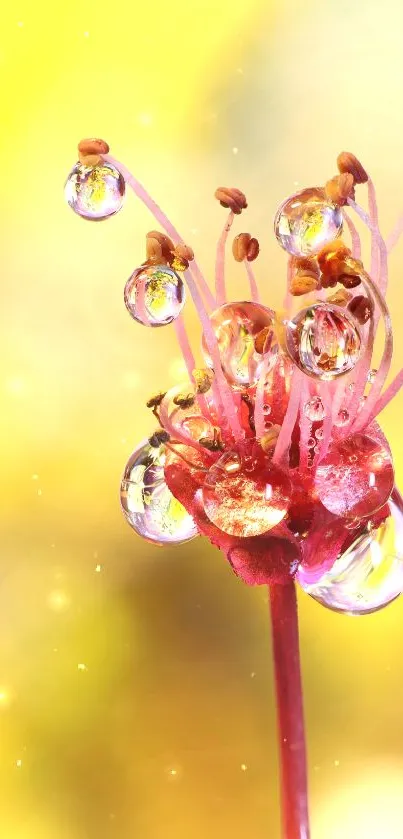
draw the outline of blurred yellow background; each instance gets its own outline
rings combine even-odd
[[[225,216],[211,195],[218,184],[235,185],[247,192],[250,208],[241,225],[259,237],[263,249],[258,271],[268,305],[281,304],[286,260],[272,237],[272,216],[280,200],[300,186],[321,183],[334,174],[337,152],[348,148],[360,157],[378,185],[383,228],[387,234],[403,205],[402,7],[398,0],[275,2],[267,0],[154,0],[153,4],[31,0],[16,0],[1,12],[0,65],[2,84],[1,181],[2,281],[0,387],[1,457],[0,720],[0,836],[4,839],[276,839],[279,835],[276,738],[266,591],[245,589],[217,552],[201,539],[177,549],[155,549],[136,537],[124,522],[117,499],[120,474],[133,446],[151,431],[146,397],[184,377],[173,329],[146,331],[129,319],[122,300],[124,281],[143,258],[144,236],[156,223],[130,194],[123,212],[103,226],[83,223],[63,202],[63,182],[76,157],[76,144],[82,136],[105,136],[113,154],[135,172],[169,213],[211,276],[215,243]],[[360,620],[335,615],[302,594],[300,603],[313,839],[403,837],[401,798],[403,783],[403,600]],[[389,301],[396,329],[395,373],[403,356],[402,246],[392,258]],[[382,423],[394,450],[398,480],[403,481],[400,399],[383,414]],[[237,265],[232,276],[233,295],[240,295],[244,278]],[[188,305],[189,325],[196,324]]]

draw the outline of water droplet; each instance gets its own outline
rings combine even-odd
[[[177,544],[188,541],[197,535],[198,531],[192,518],[172,494],[165,483],[164,472],[165,455],[163,447],[153,448],[146,441],[133,452],[125,468],[121,483],[120,497],[122,509],[129,524],[140,536],[157,544]]]
[[[263,412],[265,415],[269,415],[271,412],[271,406],[268,404],[264,404],[263,407]]]
[[[162,425],[166,426],[167,420],[176,434],[180,437],[184,436],[195,441],[205,438],[213,438],[214,429],[212,423],[202,415],[195,387],[192,383],[186,382],[168,390],[161,402],[159,410]],[[203,397],[216,421],[215,411],[210,392]]]
[[[307,442],[308,448],[312,448],[315,447],[316,441],[314,437],[310,437]]]
[[[123,205],[125,190],[125,181],[122,175],[116,167],[109,163],[104,162],[96,166],[87,166],[77,163],[70,172],[66,181],[64,192],[66,200],[75,213],[88,220],[101,221],[117,213]]]
[[[348,424],[350,417],[349,413],[347,409],[340,409],[337,416],[335,420],[335,425],[338,427],[343,427]]]
[[[264,426],[266,430],[270,429],[273,425],[274,424],[270,421],[265,421],[264,424]]]
[[[313,422],[319,422],[323,420],[325,416],[325,411],[322,400],[319,396],[313,396],[309,401],[305,403],[304,408],[304,412],[305,416]]]
[[[319,303],[300,311],[295,318],[287,323],[286,336],[287,349],[292,359],[303,372],[312,377],[324,380],[331,380],[352,370],[359,359],[361,347],[361,338],[356,323],[350,315],[338,307],[329,304]]]
[[[358,534],[348,536],[331,568],[326,570],[313,583],[308,572],[301,565],[297,577],[298,581],[304,590],[324,606],[336,611],[354,615],[366,614],[377,611],[387,605],[399,596],[403,590],[403,508],[401,496],[394,492],[388,504],[389,516],[373,530],[364,525]]]
[[[368,373],[367,379],[368,383],[372,384],[375,380],[378,370],[376,369],[371,369]]]
[[[394,471],[390,453],[384,445],[359,433],[334,445],[318,466],[315,477],[315,486],[320,500],[324,507],[336,516],[349,517],[368,517],[386,503],[392,491],[394,482]]]
[[[340,209],[327,200],[323,188],[307,188],[297,193],[284,201],[277,211],[274,222],[275,234],[280,245],[289,253],[296,256],[304,256],[318,253],[324,246],[340,235],[343,224],[342,214]]]
[[[209,470],[202,491],[204,508],[209,519],[220,529],[229,534],[242,537],[248,537],[261,535],[277,525],[285,516],[290,502],[292,487],[288,476],[280,469],[272,464],[270,458],[254,443],[244,443],[239,449],[223,454],[220,458]],[[246,453],[253,453],[252,468],[245,469],[244,457]]]
[[[315,436],[318,441],[320,441],[322,440],[324,436],[324,432],[322,426],[315,431]]]
[[[210,318],[218,343],[223,371],[229,383],[236,389],[249,388],[256,384],[260,376],[266,355],[256,351],[255,340],[259,333],[273,326],[273,313],[264,306],[249,302],[237,302],[223,305],[211,314]],[[277,342],[274,343],[274,331],[266,339],[265,343],[272,355],[273,366],[276,359]],[[204,337],[202,346],[206,364],[213,367]],[[270,346],[270,336],[272,342]]]
[[[146,326],[157,327],[167,325],[178,317],[185,303],[185,288],[182,278],[167,265],[144,265],[135,271],[127,282],[124,291],[124,298],[127,309],[134,319]]]

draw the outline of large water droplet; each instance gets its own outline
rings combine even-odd
[[[167,265],[144,265],[135,271],[127,282],[124,291],[124,298],[127,309],[133,318],[145,326],[156,327],[167,325],[178,317],[185,303],[185,290],[182,278]]]
[[[214,428],[212,422],[202,414],[195,386],[189,382],[174,387],[167,391],[161,403],[160,414],[162,425],[166,425],[165,418],[167,418],[173,429],[180,437],[184,436],[195,441],[202,439],[213,439]],[[215,409],[210,392],[203,396],[207,409],[211,410],[211,418],[215,416]]]
[[[104,162],[96,166],[87,166],[77,163],[70,172],[66,181],[64,192],[66,200],[75,213],[88,220],[101,221],[117,213],[122,208],[125,192],[125,181],[122,175],[116,167],[109,163]]]
[[[338,307],[323,303],[318,303],[299,312],[295,318],[287,323],[286,342],[288,351],[292,359],[303,372],[310,376],[324,380],[331,380],[352,370],[359,358],[361,347],[361,338],[356,324],[352,317]]]
[[[220,353],[222,369],[229,383],[236,389],[250,388],[256,384],[261,374],[266,353],[258,352],[255,344],[257,336],[263,333],[265,337],[263,348],[272,354],[272,361],[274,365],[276,358],[277,342],[272,330],[274,318],[272,312],[267,308],[259,304],[248,302],[238,302],[223,305],[211,314],[210,319],[217,338]],[[213,367],[205,340],[203,336],[203,353],[208,366]],[[257,346],[261,349],[258,341]]]
[[[323,605],[333,610],[353,615],[362,615],[377,611],[387,605],[399,596],[403,590],[403,508],[401,496],[397,493],[393,493],[389,506],[390,514],[386,520],[374,530],[369,525],[365,526],[346,548],[342,547],[334,564],[312,583],[309,572],[301,566],[296,577],[304,590]]]
[[[272,529],[284,518],[290,503],[292,488],[288,476],[280,469],[272,464],[270,459],[257,444],[246,443],[237,450],[225,453],[209,470],[202,490],[204,508],[207,515],[218,528],[229,534],[242,537],[258,536]]]
[[[325,415],[325,411],[322,400],[319,396],[315,396],[305,403],[304,408],[304,414],[310,421],[315,422],[320,422],[324,419]]]
[[[165,481],[164,474],[165,453],[163,447],[154,448],[146,441],[133,452],[125,468],[121,483],[120,496],[122,509],[129,524],[140,536],[156,544],[179,544],[195,537],[198,531],[193,519],[171,493]]]
[[[386,446],[359,433],[335,444],[318,466],[315,477],[315,485],[318,496],[323,506],[336,516],[361,518],[370,516],[387,502],[394,486],[394,471],[390,453]]]
[[[284,201],[277,211],[274,222],[275,234],[280,245],[289,253],[296,256],[304,256],[318,253],[324,246],[340,235],[343,223],[342,214],[340,209],[327,200],[323,188],[307,188],[297,193]]]

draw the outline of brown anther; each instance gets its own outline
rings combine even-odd
[[[322,288],[333,287],[337,282],[341,274],[346,273],[345,266],[346,262],[351,256],[351,252],[339,238],[328,244],[319,252],[317,257],[320,270],[322,274],[321,279],[321,284]]]
[[[221,434],[220,429],[214,428],[213,434],[213,438],[205,437],[200,439],[199,444],[210,451],[223,451],[225,447],[223,442],[221,438]]]
[[[260,246],[258,240],[254,237],[252,237],[249,243],[247,255],[247,261],[250,262],[254,261],[258,257],[260,250]]]
[[[254,347],[255,351],[259,354],[263,354],[267,350],[267,346],[269,338],[269,336],[273,334],[273,329],[269,326],[265,326],[256,336],[254,342]]]
[[[109,153],[109,146],[104,140],[92,138],[94,139],[83,139],[78,145],[78,153],[80,164],[87,166],[96,166],[103,162],[102,155]]]
[[[164,398],[166,394],[166,392],[160,392],[153,396],[147,401],[146,406],[148,408],[154,408],[159,406]]]
[[[206,393],[211,387],[214,376],[213,372],[208,368],[196,368],[192,374],[196,387],[197,393],[202,394]]]
[[[348,302],[352,299],[352,294],[343,288],[341,288],[331,295],[325,299],[327,303],[329,303],[341,306],[346,306]]]
[[[264,452],[268,452],[272,450],[275,446],[281,429],[281,425],[274,425],[269,429],[267,430],[260,440],[260,444]]]
[[[255,432],[254,406],[254,402],[248,394],[242,394],[241,397],[242,400],[246,405],[248,409],[248,419],[250,428],[252,432]]]
[[[171,264],[173,269],[180,272],[185,271],[189,267],[189,263],[194,259],[194,253],[192,249],[183,243],[179,243],[174,250],[172,263]]]
[[[94,154],[103,155],[109,153],[109,146],[104,140],[100,139],[90,138],[92,139],[84,139],[79,142],[78,147],[78,151],[83,154],[89,155]]]
[[[300,273],[299,270],[292,278],[289,290],[292,296],[301,296],[316,290],[319,286],[319,281],[316,274],[307,270],[302,269]]]
[[[235,214],[241,214],[242,210],[247,208],[247,204],[246,197],[240,190],[233,188],[219,187],[215,192],[215,196],[222,206],[230,210]]]
[[[234,238],[232,246],[232,250],[234,258],[237,262],[243,262],[247,258],[249,245],[251,241],[251,235],[248,233],[240,233]]]
[[[359,275],[349,274],[341,274],[337,280],[347,289],[351,289],[356,287],[360,285],[361,279]]]
[[[238,262],[243,262],[245,259],[250,262],[255,260],[259,253],[260,248],[258,240],[256,238],[252,238],[249,233],[242,233],[234,238],[232,248],[234,259]]]
[[[291,264],[294,271],[301,271],[302,274],[307,272],[312,273],[317,277],[321,276],[320,275],[320,270],[319,265],[315,257],[291,257]]]
[[[325,186],[325,193],[328,199],[334,204],[338,206],[342,206],[346,204],[348,198],[354,198],[354,178],[350,173],[346,172],[338,175],[328,181]]]
[[[150,231],[146,237],[146,254],[149,261],[156,263],[158,262],[171,264],[174,257],[174,246],[172,241],[168,236],[157,231]]]
[[[186,409],[194,405],[195,400],[195,396],[190,393],[186,395],[178,394],[173,400],[174,404],[182,409]]]
[[[350,302],[347,308],[360,324],[364,324],[372,317],[373,313],[373,306],[372,302],[368,298],[363,295],[356,295]]]
[[[368,182],[368,175],[356,156],[348,152],[341,152],[337,159],[337,165],[340,173],[349,173],[353,176],[355,184],[360,184]]]
[[[151,447],[156,448],[163,444],[168,442],[170,438],[169,433],[162,429],[153,433],[148,439],[148,441]]]

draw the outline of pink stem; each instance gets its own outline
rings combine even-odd
[[[361,259],[361,244],[360,237],[358,231],[350,217],[344,210],[342,211],[344,220],[346,223],[350,233],[351,237],[352,250],[352,254],[355,259]]]
[[[269,590],[270,596],[272,638],[277,704],[279,745],[281,769],[281,789],[283,832],[283,839],[310,839],[308,807],[306,753],[299,646],[297,602],[294,581],[283,585],[272,585]]]
[[[105,155],[104,159],[116,167],[122,174],[125,180],[129,185],[137,196],[147,207],[154,216],[157,221],[165,230],[168,235],[176,242],[182,241],[180,234],[159,206],[140,183],[125,166],[110,155]],[[215,305],[215,299],[195,259],[192,263],[192,271],[197,281],[209,307],[214,309]]]
[[[273,463],[278,464],[283,460],[290,446],[292,434],[295,424],[297,418],[300,400],[300,395],[303,373],[297,369],[294,369],[292,380],[291,389],[287,409],[277,441],[275,451],[273,457]]]
[[[217,305],[219,306],[223,305],[226,301],[225,276],[225,251],[227,239],[234,220],[234,213],[230,211],[222,233],[218,242],[216,256],[216,279],[215,284]]]
[[[256,280],[255,275],[250,262],[245,258],[244,263],[249,282],[250,292],[252,302],[259,303],[260,299],[258,287]]]
[[[382,412],[392,399],[396,396],[400,389],[403,385],[403,370],[401,370],[382,395],[378,400],[375,405],[375,407],[369,420],[370,423],[378,414]]]

